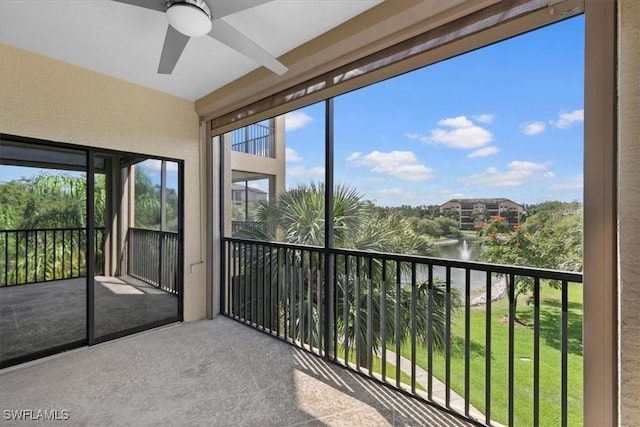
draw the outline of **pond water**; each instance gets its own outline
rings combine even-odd
[[[480,249],[476,245],[476,239],[468,239],[464,238],[457,241],[458,243],[437,245],[436,248],[436,256],[439,257],[458,260],[469,261],[475,261]]]
[[[477,245],[477,239],[472,238],[464,238],[455,243],[436,246],[436,257],[450,259],[465,261],[479,261],[479,249]],[[486,273],[482,271],[471,271],[470,282],[472,294],[486,286]],[[465,287],[465,269],[451,269],[452,286],[463,292]],[[434,276],[443,280],[446,278],[446,269],[443,267],[434,267]],[[418,273],[418,279],[426,280],[428,276],[427,268],[423,266]],[[493,274],[492,283],[496,283],[500,278]]]

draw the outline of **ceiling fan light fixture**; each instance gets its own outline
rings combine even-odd
[[[168,21],[173,28],[183,34],[192,37],[204,36],[210,32],[212,25],[211,14],[209,8],[203,0],[183,0],[179,1],[167,1],[168,8],[166,13]]]

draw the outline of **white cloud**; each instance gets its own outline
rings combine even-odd
[[[580,175],[573,178],[566,182],[550,186],[549,189],[553,191],[560,191],[583,190],[583,175]]]
[[[368,167],[371,172],[386,174],[405,181],[423,181],[433,177],[434,175],[432,170],[423,164],[421,164],[413,152],[409,151],[400,151],[384,152],[374,151],[364,156],[359,152],[352,153],[347,159],[348,162],[358,166]]]
[[[538,163],[527,161],[511,161],[507,166],[509,169],[525,171],[539,171],[547,169],[550,165],[550,163]]]
[[[536,135],[541,133],[544,132],[545,128],[545,123],[541,121],[537,121],[535,122],[531,122],[525,123],[520,126],[521,128],[521,132],[526,135],[533,136],[531,135]]]
[[[475,124],[465,116],[456,117],[443,119],[438,122],[440,128],[432,129],[429,136],[415,133],[408,133],[404,135],[410,139],[418,140],[424,143],[432,143],[445,145],[450,148],[467,149],[473,149],[482,147],[493,140],[493,134],[486,129]]]
[[[492,123],[493,119],[494,119],[495,115],[491,114],[479,114],[481,115],[476,115],[472,116],[477,122],[489,124]]]
[[[459,117],[449,118],[443,119],[438,122],[438,125],[442,126],[446,126],[454,128],[467,128],[473,126],[473,122],[464,116],[457,116]]]
[[[311,116],[302,111],[293,111],[285,114],[285,131],[291,131],[299,129],[305,126],[313,120]]]
[[[550,121],[550,123],[556,127],[563,129],[570,127],[574,122],[583,122],[584,118],[584,109],[576,110],[568,113],[560,113],[558,121]]]
[[[346,158],[347,163],[348,162],[352,162],[355,161],[360,158],[362,153],[360,152],[355,152]]]
[[[286,161],[289,162],[299,162],[303,160],[303,158],[298,154],[296,150],[290,148],[286,148],[285,155]]]
[[[459,181],[462,183],[476,185],[481,185],[491,187],[513,187],[523,185],[534,180],[553,178],[554,174],[547,170],[551,163],[537,163],[526,161],[513,161],[507,164],[507,170],[501,171],[493,167],[487,168],[484,172],[472,175]]]
[[[485,147],[474,151],[467,155],[468,158],[483,157],[489,156],[497,153],[501,150],[497,147],[493,146],[488,146],[490,147]]]
[[[325,171],[324,167],[320,166],[312,167],[307,168],[302,166],[295,166],[297,167],[288,168],[286,172],[292,176],[303,177],[320,177],[324,176]]]

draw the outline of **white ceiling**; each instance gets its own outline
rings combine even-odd
[[[168,21],[163,13],[109,0],[0,0],[0,42],[188,99],[196,100],[259,67],[256,63],[223,44],[207,36],[190,40],[171,75],[158,75],[157,69]],[[277,0],[222,18],[253,40],[276,58],[378,4],[383,0]]]

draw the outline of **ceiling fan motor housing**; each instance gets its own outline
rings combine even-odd
[[[212,23],[212,17],[210,9],[203,0],[169,0],[167,3],[167,9],[166,14],[170,25],[182,34],[192,37],[197,37],[207,35],[211,29]]]

